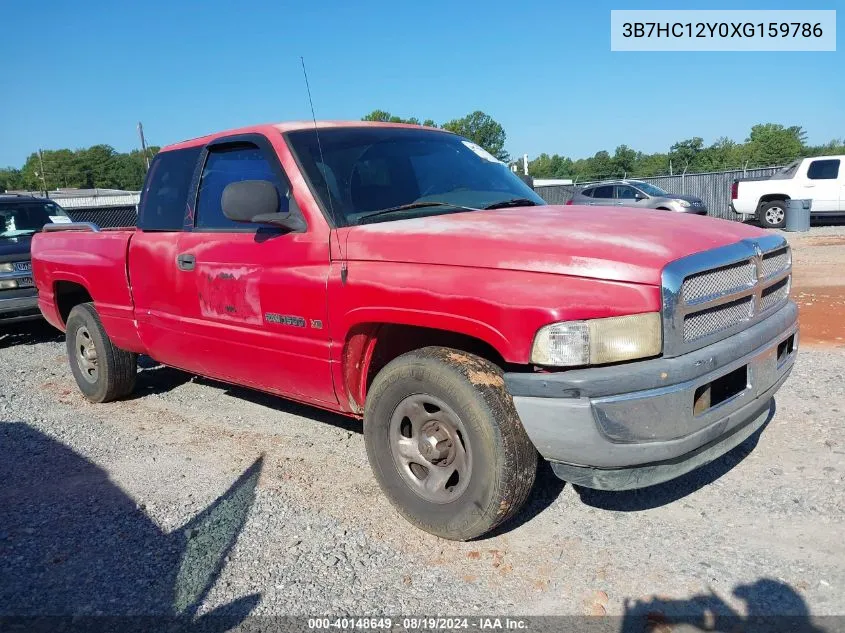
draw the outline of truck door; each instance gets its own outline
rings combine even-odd
[[[840,189],[842,189],[842,182],[840,178],[840,159],[818,159],[810,161],[807,167],[806,179],[803,188],[808,193],[804,197],[813,199],[812,213],[834,213],[840,210]]]
[[[330,260],[328,240],[305,229],[299,233],[269,225],[233,222],[224,216],[220,199],[227,184],[245,180],[268,180],[276,186],[283,212],[296,204],[291,194],[289,182],[268,139],[258,134],[221,138],[208,146],[199,160],[203,163],[194,216],[180,239],[178,256],[184,277],[192,287],[187,326],[197,354],[202,357],[205,375],[308,401],[337,403],[331,379],[326,287]]]
[[[186,370],[202,373],[203,369],[189,338],[185,336],[185,323],[184,318],[186,297],[192,292],[177,267],[177,254],[192,190],[192,183],[202,147],[198,146],[162,152],[155,157],[145,181],[138,218],[138,229],[131,239],[128,254],[128,269],[139,336],[145,347],[157,361]]]

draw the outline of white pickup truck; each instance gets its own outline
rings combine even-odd
[[[766,179],[738,180],[733,183],[731,207],[735,213],[755,216],[762,226],[769,228],[779,228],[784,225],[786,205],[788,199],[812,199],[812,215],[845,214],[845,170],[842,166],[845,161],[845,156],[821,156],[797,160]]]

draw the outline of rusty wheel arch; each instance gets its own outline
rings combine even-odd
[[[474,354],[488,360],[504,370],[513,369],[513,365],[507,363],[499,352],[487,342],[468,335],[444,330],[392,323],[365,323],[354,326],[347,335],[343,353],[343,391],[348,400],[350,411],[362,415],[368,389],[378,372],[393,359],[408,352],[430,346],[446,347]]]

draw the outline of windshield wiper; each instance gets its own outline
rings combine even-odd
[[[482,208],[485,210],[489,210],[521,206],[538,206],[535,201],[525,198],[515,198],[513,199],[505,200],[491,204]]]
[[[379,210],[365,214],[356,219],[356,223],[360,224],[362,220],[401,211],[420,208],[442,206],[470,211],[476,211],[480,209],[468,207],[451,203],[435,201],[424,201],[422,202],[415,202]]]

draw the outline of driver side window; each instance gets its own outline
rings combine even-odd
[[[204,166],[200,182],[196,210],[196,227],[202,229],[243,229],[249,225],[231,220],[224,215],[221,204],[223,190],[230,183],[248,180],[266,180],[275,184],[280,200],[280,212],[286,212],[288,208],[288,186],[281,187],[271,165],[258,147],[244,144],[231,147],[211,148]]]

